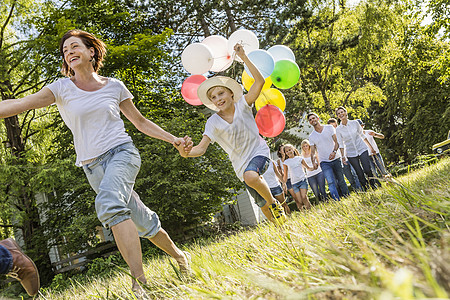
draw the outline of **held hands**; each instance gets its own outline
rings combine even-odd
[[[179,152],[182,157],[187,157],[191,150],[192,150],[193,144],[193,143],[190,137],[188,136],[183,137],[185,138],[176,138],[173,143],[173,145]]]
[[[344,156],[342,156],[342,163],[346,165],[348,164],[348,161],[346,157]]]
[[[368,134],[372,136],[375,136],[377,134],[375,132],[369,131]]]

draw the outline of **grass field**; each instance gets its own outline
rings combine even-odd
[[[448,298],[450,294],[450,238],[449,223],[450,201],[450,159],[446,158],[437,163],[396,179],[401,185],[384,183],[382,188],[372,192],[356,194],[340,202],[331,202],[316,206],[311,211],[295,213],[283,227],[266,224],[212,241],[198,242],[186,249],[192,254],[193,276],[187,279],[182,279],[167,256],[145,262],[145,270],[149,283],[145,287],[151,299],[403,299]],[[39,299],[135,299],[130,290],[130,278],[125,271],[118,270],[111,275],[99,277],[93,276],[80,281],[72,279],[70,287],[64,290],[43,290]]]

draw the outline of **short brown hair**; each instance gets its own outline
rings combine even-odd
[[[336,123],[337,124],[338,123],[336,119],[334,118],[330,118],[327,122],[327,124]]]
[[[70,68],[64,58],[63,47],[65,41],[72,36],[80,38],[85,46],[89,48],[93,47],[95,52],[94,57],[93,68],[96,73],[103,65],[103,60],[106,54],[106,46],[103,41],[99,39],[92,34],[82,30],[74,29],[75,30],[70,30],[64,34],[60,41],[59,47],[60,53],[63,58],[63,62],[61,70],[61,73],[66,76],[74,76],[75,72]]]
[[[319,117],[316,113],[312,112],[311,112],[307,114],[307,120],[309,120],[309,117],[312,115],[316,116],[318,119]]]
[[[337,113],[337,111],[341,109],[345,111],[346,112],[347,112],[346,108],[342,106],[337,107],[335,110],[336,115]]]

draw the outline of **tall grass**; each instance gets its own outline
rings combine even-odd
[[[187,279],[182,279],[170,259],[166,257],[149,261],[144,265],[149,284],[145,286],[151,299],[404,299],[447,298],[450,294],[450,238],[449,223],[450,201],[450,159],[443,159],[438,163],[396,179],[401,185],[384,183],[382,188],[368,193],[354,194],[340,202],[330,202],[316,206],[310,211],[295,213],[284,226],[279,227],[272,224],[264,224],[231,236],[219,238],[212,242],[198,242],[187,249],[192,255],[193,275]],[[130,276],[120,270],[107,278],[88,278],[82,282],[71,281],[71,287],[63,291],[43,290],[40,299],[135,299],[130,290]]]

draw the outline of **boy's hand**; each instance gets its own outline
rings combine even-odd
[[[243,45],[242,45],[238,43],[234,46],[234,50],[236,54],[236,55],[242,59],[246,56],[246,55]]]
[[[183,138],[176,138],[173,143],[174,147],[178,150],[181,156],[186,157],[187,157],[192,148],[193,144],[193,143],[190,137],[186,136]]]

